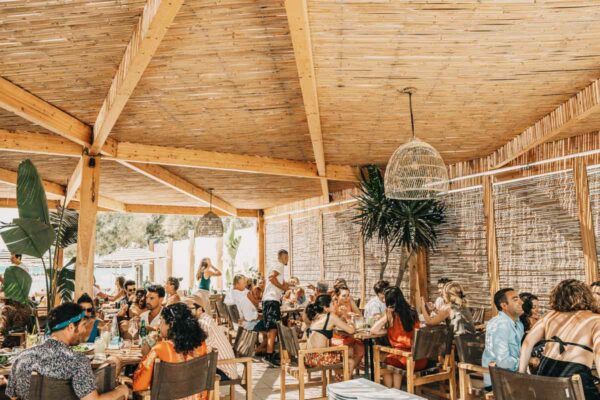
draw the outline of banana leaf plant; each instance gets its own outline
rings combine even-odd
[[[70,291],[72,297],[74,286],[73,280],[74,272],[70,267],[74,262],[73,260],[63,267],[55,268],[58,264],[58,250],[76,242],[77,238],[77,213],[60,206],[56,213],[50,213],[44,188],[42,181],[33,163],[28,159],[21,162],[18,168],[17,184],[16,191],[19,217],[8,223],[0,223],[0,235],[10,252],[32,256],[40,259],[44,269],[48,308],[48,313],[52,308],[55,296],[60,293],[62,298],[67,298]]]
[[[353,220],[361,226],[361,232],[365,241],[376,239],[381,243],[384,256],[380,271],[380,279],[383,279],[391,253],[395,248],[399,248],[406,254],[396,277],[396,285],[399,286],[410,261],[420,248],[430,249],[434,248],[437,242],[436,228],[445,221],[445,205],[439,200],[400,200],[390,199],[385,196],[384,179],[379,166],[371,165],[361,170],[360,193],[356,198],[358,202],[357,208],[358,213]]]

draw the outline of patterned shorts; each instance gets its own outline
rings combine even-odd
[[[281,321],[281,303],[277,301],[268,300],[263,302],[263,315],[264,327],[267,331],[277,329],[277,323]]]
[[[337,352],[317,353],[310,353],[306,354],[305,359],[305,364],[309,367],[315,367],[323,365],[327,365],[340,364],[342,363],[342,352],[336,351]]]

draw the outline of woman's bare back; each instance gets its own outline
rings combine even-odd
[[[590,311],[564,312],[552,311],[537,323],[544,324],[545,339],[549,340],[556,336],[563,342],[576,343],[578,346],[568,344],[563,347],[560,343],[552,342],[546,343],[544,354],[547,357],[557,360],[580,363],[591,367],[596,352],[596,357],[600,357],[600,314],[596,314]],[[592,349],[593,351],[588,350],[582,346]],[[564,351],[561,355],[561,347]]]

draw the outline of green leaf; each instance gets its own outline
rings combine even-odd
[[[27,159],[19,163],[17,182],[17,202],[20,219],[36,219],[50,226],[50,221],[47,200],[43,184],[41,179],[36,169],[31,160]]]
[[[65,248],[73,244],[77,243],[78,224],[79,216],[77,211],[69,209],[63,209],[59,206],[56,212],[50,212],[50,222],[56,234],[58,247]],[[61,218],[61,212],[62,216],[62,221]]]
[[[55,238],[54,230],[48,225],[36,219],[19,218],[13,220],[12,224],[6,224],[0,227],[0,235],[11,253],[23,254],[38,258],[42,258],[50,248]]]

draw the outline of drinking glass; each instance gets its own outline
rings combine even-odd
[[[130,321],[128,331],[131,336],[132,342],[135,338],[135,334],[136,335],[138,331],[137,322],[133,319],[131,320]]]
[[[94,354],[97,356],[105,354],[106,347],[107,347],[105,342],[103,338],[101,337],[97,337],[94,342]]]

